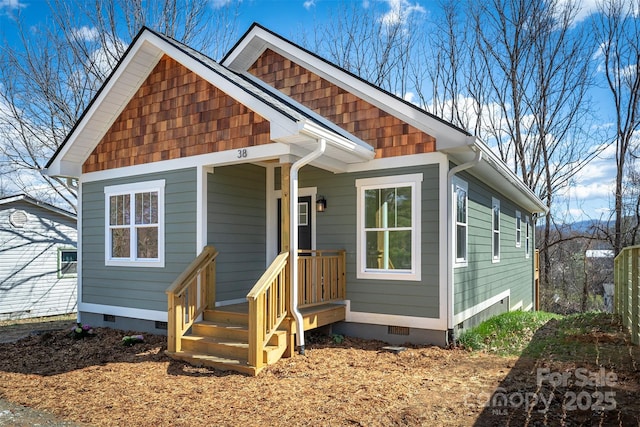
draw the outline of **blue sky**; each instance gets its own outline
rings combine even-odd
[[[311,29],[315,23],[327,23],[331,11],[336,9],[341,3],[337,0],[241,0],[238,5],[239,10],[238,23],[239,37],[253,22],[257,22],[286,37],[290,37],[302,28]],[[558,194],[556,209],[573,219],[596,218],[607,218],[613,202],[613,180],[615,173],[614,150],[609,149],[580,172],[566,194]],[[43,24],[48,18],[49,6],[45,0],[0,0],[0,36],[10,43],[15,40],[16,34],[11,17],[19,12],[27,25]],[[399,7],[427,17],[437,12],[436,2],[431,0],[357,0],[356,4],[363,8],[375,7],[380,19],[393,19]],[[582,9],[577,20],[585,20],[595,9],[595,0],[582,1]],[[213,8],[239,0],[211,0],[211,4]],[[607,126],[607,118],[603,118],[602,126]],[[410,99],[412,94],[402,94],[405,98]]]

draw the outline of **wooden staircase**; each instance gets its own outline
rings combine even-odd
[[[224,370],[231,370],[250,375],[257,375],[264,366],[277,362],[287,349],[287,330],[276,330],[262,351],[263,366],[259,368],[249,364],[249,314],[242,308],[246,309],[246,304],[243,305],[224,307],[204,311],[202,321],[197,321],[192,325],[191,332],[181,338],[181,350],[176,352],[167,352],[170,357],[185,361],[195,366],[204,366]]]

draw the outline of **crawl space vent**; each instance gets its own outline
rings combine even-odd
[[[23,228],[27,222],[28,218],[26,213],[22,210],[18,210],[13,212],[10,216],[9,220],[13,227],[19,228]]]
[[[408,327],[392,326],[388,326],[388,334],[391,335],[403,335],[407,336],[410,334],[410,330]]]

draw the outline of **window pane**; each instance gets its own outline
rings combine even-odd
[[[61,261],[64,262],[76,262],[77,260],[77,251],[61,251]]]
[[[127,228],[116,228],[111,230],[112,246],[112,251],[111,256],[114,258],[130,258],[130,230]]]
[[[499,249],[500,251],[500,234],[494,232],[493,235],[493,256],[494,258],[498,258],[500,254]]]
[[[137,228],[137,258],[158,258],[158,227],[144,227],[142,228]]]
[[[499,231],[499,215],[500,211],[499,206],[493,206],[493,228],[495,231]]]
[[[412,217],[411,219],[412,211],[411,187],[401,187],[397,189],[396,197],[397,219],[397,227],[412,227]]]
[[[128,225],[130,222],[130,195],[124,195],[110,196],[110,225]]]
[[[456,230],[456,259],[466,259],[466,226],[462,225],[457,225]]]
[[[368,231],[366,234],[366,244],[367,250],[366,263],[366,267],[372,269],[411,269],[411,254],[412,250],[411,235],[411,231]]]
[[[462,223],[466,223],[466,205],[467,201],[466,192],[462,189],[458,188],[456,194],[457,192],[457,212],[456,214],[457,222]]]
[[[158,203],[157,192],[146,192],[144,193],[136,193],[135,196],[136,210],[135,214],[136,220],[136,224],[158,224]]]
[[[380,204],[380,195],[379,190],[365,190],[365,228],[375,228],[380,226],[378,219],[378,212]]]

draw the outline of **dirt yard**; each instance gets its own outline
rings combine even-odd
[[[431,347],[410,348],[396,355],[382,350],[383,343],[348,338],[338,345],[330,337],[310,336],[306,355],[283,360],[267,369],[256,378],[191,366],[170,360],[164,355],[166,337],[145,335],[145,342],[128,347],[122,344],[122,337],[131,333],[97,328],[95,337],[76,340],[69,335],[70,322],[61,330],[31,335],[17,342],[0,344],[0,398],[51,413],[61,419],[92,426],[287,425],[357,425],[376,426],[399,425],[453,426],[532,425],[639,425],[640,418],[640,348],[629,345],[628,338],[614,318],[604,315],[601,323],[590,328],[588,333],[570,337],[567,348],[576,348],[557,355],[553,348],[545,349],[545,355],[536,359],[508,357]],[[540,339],[553,334],[558,322],[550,322],[536,333]],[[5,334],[0,326],[0,338]]]

